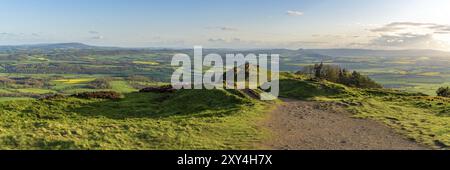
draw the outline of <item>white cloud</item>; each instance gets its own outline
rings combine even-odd
[[[229,39],[221,38],[210,38],[209,37],[208,42],[215,43],[237,43],[242,42],[240,38],[233,38]]]
[[[9,37],[13,37],[18,36],[18,34],[7,32],[0,32],[0,36]]]
[[[221,38],[212,38],[208,39],[209,42],[216,43],[223,43],[227,42],[225,39]]]
[[[369,30],[376,33],[394,33],[403,32],[407,31],[412,30],[427,32],[433,34],[433,33],[446,34],[450,34],[450,27],[449,25],[445,25],[433,23],[428,23],[408,22],[393,22],[378,28],[373,29]]]
[[[300,16],[304,15],[304,13],[300,11],[296,11],[288,10],[286,13],[287,15],[292,16]]]
[[[101,35],[100,32],[92,30],[87,32],[91,35],[89,38],[89,39],[94,40],[99,40],[104,39],[104,36]]]
[[[438,41],[439,40],[434,39],[432,34],[420,34],[404,33],[406,34],[392,35],[383,35],[370,41],[371,42],[367,45],[373,47],[395,48],[406,48],[425,49],[429,49],[438,48],[442,46],[442,42]]]
[[[216,26],[214,27],[206,27],[206,29],[212,29],[224,31],[238,31],[238,29],[233,27],[225,26]]]
[[[227,27],[220,27],[221,30],[226,31],[237,31],[237,28]]]
[[[383,26],[369,30],[373,33],[378,34],[378,37],[375,37],[369,40],[368,47],[393,48],[426,49],[448,49],[448,42],[443,39],[442,40],[442,36],[450,34],[450,25],[446,25],[434,23],[407,22],[406,22],[393,22]]]
[[[90,39],[99,40],[105,38],[103,36],[97,35],[99,36],[94,36],[90,37]]]
[[[97,31],[92,31],[92,30],[88,32],[91,34],[99,34],[99,32]]]

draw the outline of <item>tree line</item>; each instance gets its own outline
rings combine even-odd
[[[298,72],[299,73],[308,75],[315,79],[320,79],[327,80],[331,82],[343,84],[347,86],[361,88],[382,88],[382,86],[371,79],[367,76],[363,75],[356,71],[350,71],[337,65],[325,65],[322,63],[318,64],[311,65],[303,67],[303,70]]]

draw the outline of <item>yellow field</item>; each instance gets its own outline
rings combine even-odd
[[[159,63],[158,62],[150,61],[133,61],[134,64],[138,64],[151,65],[159,65]]]
[[[95,78],[80,78],[76,79],[65,79],[55,80],[55,82],[58,82],[68,84],[78,84],[85,83],[95,80]]]
[[[425,76],[436,76],[440,75],[440,72],[426,72],[422,73],[418,74],[418,75]]]

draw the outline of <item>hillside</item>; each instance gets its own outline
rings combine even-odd
[[[39,100],[19,100],[0,103],[0,149],[122,149],[250,149],[255,148],[254,143],[261,140],[266,136],[266,132],[255,123],[264,117],[262,109],[267,109],[268,106],[248,98],[238,91],[212,90],[183,90],[172,93],[133,93],[125,94],[124,98],[116,100],[100,99],[83,99],[67,97]]]
[[[387,125],[392,128],[397,132],[406,136],[410,139],[434,148],[448,148],[450,145],[450,99],[448,98],[427,96],[419,93],[410,93],[386,89],[359,89],[346,87],[342,85],[324,81],[320,82],[312,81],[308,80],[301,76],[285,73],[281,82],[281,96],[285,98],[293,98],[293,99],[331,102],[343,107],[352,113],[355,118],[371,119]]]
[[[282,106],[283,102],[261,102],[239,91],[229,90],[181,90],[174,93],[152,93],[124,92],[123,98],[115,100],[107,99],[83,99],[71,97],[65,97],[49,99],[29,99],[0,102],[0,148],[5,149],[251,149],[266,148],[262,143],[274,137],[272,129],[260,125],[267,119],[269,112],[276,107]],[[280,84],[282,98],[287,98],[315,103],[332,103],[321,105],[326,111],[327,107],[339,106],[351,113],[350,117],[361,119],[370,119],[391,127],[395,132],[421,144],[434,148],[448,148],[450,144],[450,116],[450,99],[445,98],[425,96],[418,93],[408,93],[383,89],[358,89],[324,81],[311,81],[302,76],[289,73],[282,73]]]

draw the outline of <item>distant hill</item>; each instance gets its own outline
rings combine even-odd
[[[25,46],[25,47],[34,48],[40,48],[57,49],[66,49],[70,48],[77,49],[96,48],[98,47],[88,45],[81,43],[58,43],[56,44],[41,44]]]
[[[380,50],[358,49],[306,49],[308,50],[303,50],[311,53],[315,53],[324,55],[337,57],[350,56],[404,56],[418,56],[416,57],[425,56],[450,56],[450,52],[441,51],[435,50]]]
[[[344,48],[340,49],[301,49],[297,50],[283,49],[249,49],[245,50],[241,49],[204,49],[204,53],[217,53],[223,55],[226,53],[237,53],[274,54],[279,54],[283,57],[295,58],[304,57],[327,59],[331,57],[360,56],[390,57],[401,56],[419,57],[423,56],[427,56],[431,57],[436,56],[450,56],[450,52],[434,50],[381,50],[359,49],[347,49]],[[0,51],[22,51],[35,50],[46,51],[58,49],[64,49],[71,50],[69,49],[88,50],[122,50],[155,51],[155,50],[162,51],[175,51],[179,52],[192,53],[192,49],[158,48],[132,48],[110,47],[86,45],[82,43],[73,42],[71,43],[40,44],[22,45],[10,45],[0,46]]]
[[[0,46],[0,51],[29,51],[33,50],[44,51],[50,51],[58,49],[61,50],[108,50],[121,49],[123,48],[115,47],[109,47],[97,46],[87,45],[82,43],[78,43],[74,42],[75,43],[64,43],[44,44],[40,44],[20,45],[10,45]]]
[[[41,44],[23,45],[14,45],[0,46],[0,50],[15,50],[34,49],[86,49],[97,48],[97,47],[84,44],[80,43],[57,43],[55,44]]]

